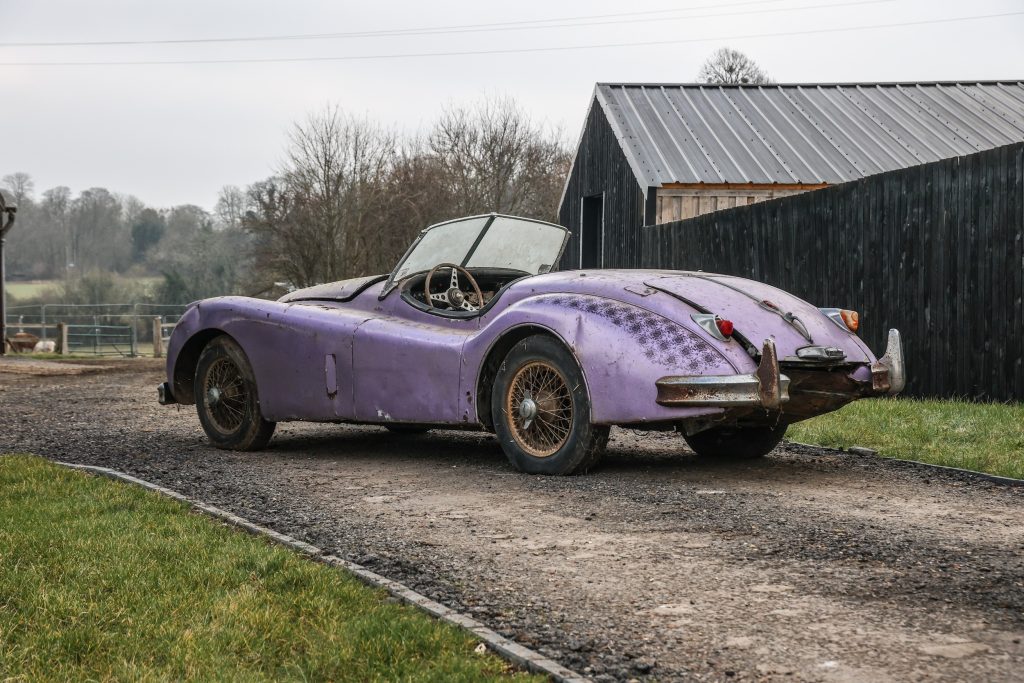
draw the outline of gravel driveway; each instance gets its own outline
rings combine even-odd
[[[968,477],[870,458],[789,445],[758,462],[711,463],[695,460],[675,434],[615,431],[605,465],[592,475],[568,478],[533,477],[512,472],[493,436],[461,432],[434,432],[421,436],[396,436],[380,428],[281,424],[269,451],[251,455],[209,448],[192,409],[160,408],[154,399],[162,367],[151,360],[111,363],[103,371],[85,362],[70,374],[55,374],[51,363],[35,369],[11,360],[0,362],[0,452],[33,452],[52,458],[116,468],[185,493],[341,555],[475,616],[496,630],[598,680],[961,681],[1024,681],[1024,491]]]

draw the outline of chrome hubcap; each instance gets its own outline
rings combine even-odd
[[[217,387],[210,387],[207,393],[207,401],[210,406],[215,406],[220,402],[221,394],[221,390]]]
[[[523,421],[523,428],[528,430],[537,413],[538,409],[536,402],[528,394],[520,404],[518,411],[520,417]]]

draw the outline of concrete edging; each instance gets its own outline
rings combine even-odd
[[[870,457],[889,462],[906,464],[943,471],[971,476],[1001,485],[1015,487],[1024,487],[1024,479],[1018,479],[991,474],[983,472],[913,460],[882,456],[872,449],[873,455],[867,455],[853,451],[854,448],[864,448],[856,446],[845,449],[830,447],[787,440],[786,443],[796,446],[830,451],[848,456],[852,455],[858,457]]]
[[[326,553],[320,548],[254,523],[226,511],[190,498],[180,493],[110,468],[57,461],[51,461],[55,464],[135,484],[187,504],[193,508],[253,534],[267,537],[275,542],[300,552],[324,564],[343,568],[368,585],[386,590],[395,598],[424,610],[436,618],[468,631],[484,643],[497,654],[529,672],[548,675],[560,683],[589,683],[589,679],[530,649],[502,636],[475,619],[438,603],[400,583],[373,572],[358,564]]]

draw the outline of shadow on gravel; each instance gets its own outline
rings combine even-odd
[[[454,431],[437,431],[424,434],[397,434],[386,430],[362,427],[355,429],[340,428],[337,432],[320,431],[315,434],[283,434],[275,437],[267,452],[294,457],[343,460],[349,458],[404,461],[411,460],[433,461],[439,466],[483,465],[493,468],[508,468],[507,461],[498,443],[492,435]]]
[[[496,439],[492,434],[454,430],[436,430],[421,434],[401,434],[373,428],[340,426],[333,428],[321,425],[312,434],[301,427],[287,427],[273,439],[267,453],[287,457],[339,462],[368,458],[382,462],[401,462],[416,461],[443,467],[464,467],[515,474]],[[751,460],[711,459],[699,458],[681,444],[675,444],[669,439],[657,439],[665,442],[664,447],[652,449],[649,442],[631,444],[613,443],[599,466],[583,477],[672,480],[725,476],[731,479],[758,481],[774,478],[787,478],[808,469],[808,463],[774,456]]]

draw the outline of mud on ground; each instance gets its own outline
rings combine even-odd
[[[533,477],[512,472],[492,436],[462,432],[434,432],[421,436],[397,436],[379,428],[282,424],[268,451],[250,455],[209,448],[191,408],[159,407],[154,400],[161,366],[151,361],[123,361],[102,372],[71,374],[14,373],[0,363],[0,452],[34,452],[51,458],[110,467],[162,484],[344,556],[478,618],[493,628],[597,680],[1024,681],[1024,490],[904,464],[797,446],[784,447],[759,462],[704,463],[686,452],[677,434],[615,431],[604,466],[594,474],[568,478]]]

